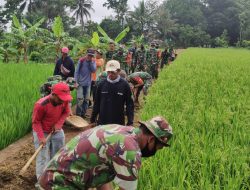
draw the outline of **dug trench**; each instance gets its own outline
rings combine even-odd
[[[19,172],[33,154],[35,151],[33,143],[32,134],[30,133],[24,137],[1,151],[0,152],[0,189],[9,190],[31,190],[35,189],[35,183],[37,182],[35,174],[35,162],[34,160],[22,177],[19,176]],[[67,142],[82,131],[78,129],[68,125],[64,125],[63,128],[65,133],[66,141]],[[139,118],[139,111],[142,106],[137,106],[135,110],[135,126]],[[88,108],[87,114],[88,116],[91,114],[92,110]],[[89,117],[86,118],[87,121],[89,121]]]

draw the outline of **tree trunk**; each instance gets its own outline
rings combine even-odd
[[[27,45],[28,44],[24,43],[24,63],[27,64],[28,62],[28,57],[27,53],[29,53],[27,51],[28,47],[27,49]]]

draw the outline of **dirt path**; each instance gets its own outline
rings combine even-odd
[[[35,171],[35,162],[34,160],[24,175],[24,178],[20,178],[18,175],[21,169],[32,155],[35,152],[32,139],[32,135],[31,133],[14,143],[9,146],[0,152],[0,189],[11,190],[31,190],[35,189],[34,186],[36,182]],[[66,138],[66,143],[72,138],[81,132],[81,130],[64,125],[64,130]],[[139,115],[139,107],[137,107],[135,111],[135,121],[138,121]],[[91,114],[91,110],[88,110],[87,114],[89,115]]]

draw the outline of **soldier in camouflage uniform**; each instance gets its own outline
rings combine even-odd
[[[126,59],[127,53],[126,53],[124,48],[123,47],[119,47],[118,51],[114,54],[113,55],[113,59],[118,61],[120,62],[120,66],[123,71],[124,69],[127,74],[129,71],[129,67],[126,61]]]
[[[60,82],[63,82],[62,78],[63,77],[59,75],[56,75],[48,77],[48,82],[44,83],[40,88],[40,91],[41,97],[44,97],[50,94],[51,92],[51,90],[52,86]],[[71,91],[74,90],[76,82],[74,78],[72,77],[68,77],[66,81],[64,81],[69,87]]]
[[[153,79],[156,79],[158,77],[158,73],[159,61],[156,48],[155,47],[155,43],[151,43],[151,47],[146,53],[146,59],[147,69],[146,71],[150,74],[152,75]]]
[[[121,189],[128,190],[133,190],[137,189],[138,172],[141,166],[141,157],[148,157],[152,156],[159,150],[165,146],[169,146],[168,142],[172,136],[172,128],[164,118],[157,116],[146,122],[140,122],[140,127],[136,128],[129,126],[124,126],[113,124],[100,126],[88,130],[75,137],[60,150],[49,163],[44,172],[39,179],[38,183],[39,189],[44,189],[48,190],[55,189],[85,189],[97,187],[100,189],[104,189],[111,185],[108,183],[113,180]]]
[[[115,43],[114,42],[110,42],[109,45],[109,49],[106,53],[106,62],[110,61],[108,60],[113,60],[114,59],[114,55],[117,54],[117,50],[115,48]]]
[[[145,63],[146,53],[145,49],[143,45],[141,45],[140,49],[137,50],[135,56],[135,67],[136,69],[134,70],[139,71],[145,71]]]
[[[129,83],[132,83],[133,87],[133,91],[135,98],[135,103],[139,103],[139,96],[142,89],[145,95],[147,95],[147,91],[149,87],[152,83],[152,76],[146,72],[135,72],[128,76],[127,79]]]

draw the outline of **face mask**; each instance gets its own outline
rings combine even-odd
[[[148,147],[148,141],[146,145],[141,151],[142,155],[142,157],[149,157],[155,155],[156,151],[156,142],[154,147],[153,150],[150,151]]]

